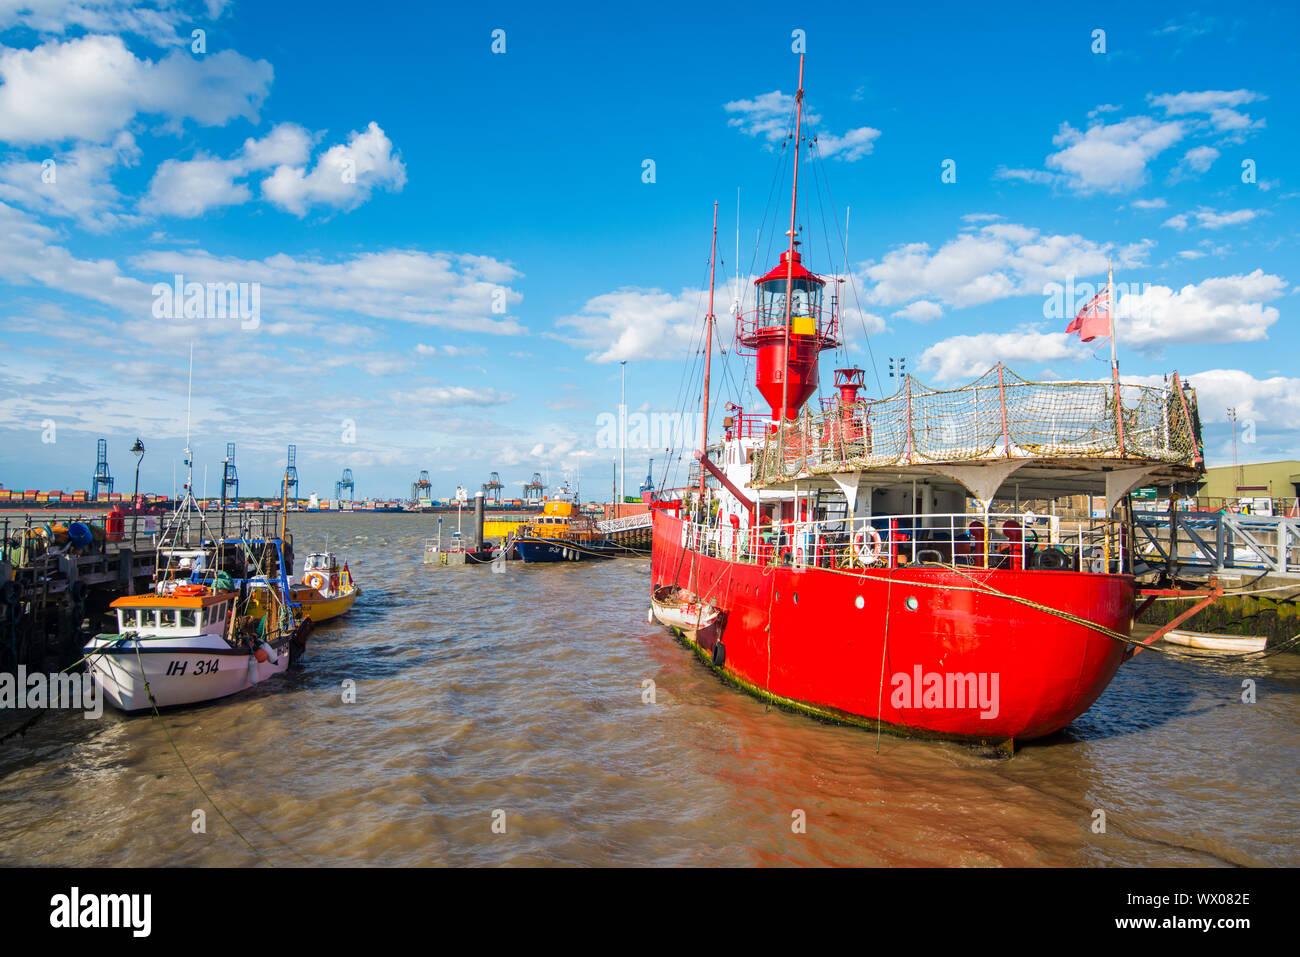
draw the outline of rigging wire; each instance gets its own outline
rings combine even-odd
[[[850,269],[846,269],[846,279],[853,296],[855,309],[858,315],[873,372],[878,388],[878,394],[883,397],[886,393],[880,378],[878,364],[875,358],[870,335],[865,322],[865,314],[861,307],[854,272]],[[825,180],[825,188],[837,234],[847,249],[847,238],[840,226],[836,207],[830,187],[829,180],[825,170],[825,158],[818,147],[814,152],[816,162],[813,167],[820,167],[822,176]]]

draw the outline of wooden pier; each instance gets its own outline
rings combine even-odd
[[[76,663],[82,656],[82,649],[91,636],[115,627],[109,605],[116,597],[146,590],[155,573],[155,552],[150,537],[138,538],[134,548],[130,540],[112,543],[102,538],[83,548],[50,543],[41,532],[44,523],[32,518],[6,517],[0,521],[0,672],[14,672],[20,664],[31,670],[54,672]]]

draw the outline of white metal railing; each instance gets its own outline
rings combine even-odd
[[[1173,562],[1180,572],[1263,572],[1282,577],[1300,577],[1300,520],[1291,517],[1179,511],[1175,513],[1172,534],[1169,512],[1134,512],[1139,559],[1154,567],[1166,566],[1170,561],[1171,533]]]
[[[682,546],[722,559],[762,565],[785,565],[843,569],[896,568],[914,565],[939,564],[967,568],[999,568],[1017,570],[1064,570],[1117,573],[1131,570],[1131,549],[1123,523],[1112,519],[1069,520],[1026,513],[989,513],[986,524],[983,515],[963,513],[912,515],[881,515],[845,519],[764,524],[754,528],[736,529],[727,524],[683,523]]]
[[[642,513],[598,522],[597,527],[602,533],[607,533],[652,527],[652,516],[648,511]]]

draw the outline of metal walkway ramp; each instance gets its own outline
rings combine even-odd
[[[606,534],[642,529],[649,529],[652,525],[652,515],[648,512],[599,522],[597,526],[600,531]]]
[[[1167,567],[1172,545],[1176,570],[1181,575],[1240,573],[1300,579],[1300,519],[1277,516],[1179,511],[1174,514],[1172,531],[1169,513],[1135,511],[1137,558],[1153,569]]]

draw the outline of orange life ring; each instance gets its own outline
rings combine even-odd
[[[209,591],[205,586],[197,584],[182,584],[174,588],[174,592],[177,596],[186,597],[193,597],[206,595]]]
[[[312,572],[306,576],[305,583],[309,586],[323,592],[326,582],[324,575],[318,572]]]

